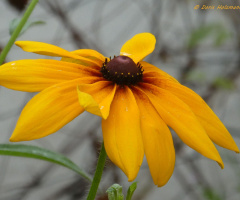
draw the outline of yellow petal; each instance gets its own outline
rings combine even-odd
[[[57,131],[76,117],[85,110],[79,105],[77,93],[77,85],[83,83],[92,83],[96,82],[99,78],[84,78],[82,79],[78,79],[54,85],[44,90],[32,98],[23,109],[18,121],[15,129],[10,139],[12,142],[32,140],[44,137]]]
[[[140,110],[141,120],[141,128],[144,146],[144,150],[146,157],[154,183],[160,187],[166,184],[170,178],[173,172],[175,163],[175,153],[174,146],[171,134],[167,126],[156,111],[147,97],[142,91],[135,88],[133,92]]]
[[[30,52],[31,52],[42,55],[52,56],[57,57],[64,57],[77,59],[84,62],[94,64],[99,64],[93,60],[85,58],[86,57],[79,56],[70,52],[66,50],[51,44],[44,43],[40,42],[30,41],[17,41],[14,43],[25,51]]]
[[[180,84],[177,84],[169,80],[152,78],[146,78],[145,80],[165,89],[169,91],[180,99],[188,105],[197,117],[199,121],[206,131],[211,140],[221,147],[229,149],[239,153],[239,150],[231,135],[230,134],[223,124],[211,109],[200,96],[190,89]]]
[[[98,52],[94,50],[90,49],[80,49],[78,50],[77,50],[70,52],[80,56],[95,60],[103,62],[105,61],[105,56],[104,56]]]
[[[144,61],[143,61],[141,62],[140,62],[143,67],[144,72],[143,74],[143,78],[154,77],[158,78],[162,78],[169,79],[177,83],[179,82],[175,79],[175,78],[171,76],[167,73],[156,67],[157,66],[151,65],[151,64]],[[145,82],[144,79],[143,82]]]
[[[142,83],[141,86],[158,112],[161,117],[165,122],[169,126],[176,132],[183,142],[201,154],[213,160],[217,161],[222,168],[224,167],[222,160],[217,150],[194,114],[186,104],[168,91],[146,83]]]
[[[78,50],[77,50],[70,52],[79,56],[84,57],[88,59],[93,60],[98,65],[93,65],[90,63],[86,63],[76,59],[68,58],[62,58],[63,61],[71,62],[81,64],[85,64],[83,65],[90,66],[98,70],[102,67],[104,60],[105,62],[105,57],[103,55],[96,51],[91,49],[80,49]]]
[[[155,45],[156,41],[155,36],[150,33],[141,33],[136,35],[125,43],[122,47],[120,51],[120,55],[128,56],[129,57],[136,63],[142,60],[148,55],[155,49]]]
[[[140,117],[139,110],[134,97],[131,91],[128,87],[119,87],[116,92],[114,99],[111,105],[110,113],[107,119],[102,121],[102,126],[104,142],[107,154],[111,161],[119,167],[127,176],[129,181],[134,180],[137,175],[143,159],[144,153],[141,133],[140,124]]]
[[[116,84],[113,85],[111,82],[107,81],[100,81],[93,84],[87,84],[79,85],[78,88],[78,97],[80,105],[87,111],[91,113],[99,116],[105,119],[108,117],[112,100],[113,100],[116,89]]]
[[[10,62],[5,64],[1,66],[0,71],[0,85],[11,89],[29,92],[37,92],[42,90],[50,86],[58,83],[83,77],[96,76],[101,76],[101,73],[94,70],[90,68],[76,64],[59,61],[42,59],[35,60],[22,60]]]

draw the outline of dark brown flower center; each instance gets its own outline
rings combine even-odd
[[[111,57],[109,63],[106,58],[101,69],[102,74],[105,79],[112,81],[120,85],[133,85],[142,80],[143,71],[142,67],[139,63],[135,64],[135,62],[130,58],[126,56],[118,56],[111,59]]]

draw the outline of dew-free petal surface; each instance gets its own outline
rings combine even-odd
[[[91,49],[81,49],[77,50],[70,52],[79,56],[84,57],[88,59],[93,60],[95,63],[95,65],[92,65],[92,63],[88,63],[83,61],[71,58],[67,58],[65,57],[61,59],[68,62],[71,62],[85,65],[86,66],[91,66],[89,67],[94,68],[99,71],[102,66],[104,61],[105,61],[105,57],[103,55],[96,51]]]
[[[187,104],[194,113],[210,138],[210,139],[218,145],[224,148],[235,151],[235,152],[239,152],[239,150],[235,142],[230,134],[223,124],[212,110],[205,102],[200,96],[190,89],[180,84],[177,84],[171,81],[165,79],[157,78],[147,78],[144,80],[150,83],[150,82],[159,87],[163,88],[167,90],[173,94]]]
[[[97,82],[99,78],[92,77],[90,78],[82,78],[74,80],[68,81],[58,84],[52,86],[42,91],[31,99],[27,104],[22,111],[18,121],[15,129],[10,139],[12,142],[32,140],[41,138],[46,136],[57,131],[76,117],[85,110],[80,106],[78,100],[77,89],[77,85],[83,83],[92,83]]]
[[[95,50],[89,49],[81,49],[77,50],[70,52],[80,56],[88,58],[93,58],[91,59],[99,60],[103,62],[105,61],[105,56],[102,55],[102,54]]]
[[[34,53],[42,55],[57,57],[64,57],[77,59],[87,63],[95,64],[99,64],[93,60],[77,55],[59,47],[54,45],[41,42],[31,41],[17,41],[14,43],[25,51]]]
[[[173,172],[175,163],[175,153],[174,146],[171,133],[169,129],[165,123],[161,118],[155,109],[152,105],[147,96],[140,90],[136,88],[133,88],[133,92],[137,102],[140,111],[141,119],[141,129],[144,147],[144,150],[149,167],[154,182],[158,187],[162,186],[166,184],[170,178]]]
[[[120,51],[120,55],[128,56],[129,57],[136,63],[142,60],[143,59],[148,55],[155,49],[155,45],[156,41],[155,36],[150,33],[139,33],[141,34],[137,34],[125,43],[122,47]]]
[[[183,142],[201,154],[213,160],[217,161],[222,168],[224,167],[222,160],[216,148],[210,139],[202,126],[194,114],[188,106],[182,101],[168,91],[158,87],[146,83],[142,83],[141,87],[147,95],[154,106],[165,123],[169,126],[176,132]]]
[[[115,96],[111,105],[110,113],[107,119],[102,121],[102,126],[104,142],[105,148],[108,156],[114,164],[121,168],[128,178],[129,181],[133,181],[136,177],[143,160],[144,152],[143,144],[142,140],[140,124],[140,115],[138,107],[135,99],[131,91],[128,87],[124,86],[117,89]]]
[[[143,74],[143,78],[152,77],[160,78],[169,79],[177,83],[179,83],[175,78],[171,76],[167,73],[153,65],[149,63],[143,61],[139,63],[143,66],[144,73]]]
[[[38,59],[34,60],[25,60],[13,61],[2,65],[0,69],[0,85],[1,85],[10,89],[29,92],[37,92],[42,90],[48,87],[58,83],[83,77],[96,76],[100,76],[101,74],[95,70],[78,64],[64,62],[62,61],[42,59]]]

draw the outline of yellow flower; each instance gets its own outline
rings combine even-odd
[[[44,59],[15,61],[4,64],[0,69],[0,84],[11,89],[30,92],[40,92],[28,102],[21,114],[10,140],[14,142],[37,139],[54,133],[83,112],[84,110],[102,117],[102,129],[105,148],[108,156],[127,176],[130,181],[135,180],[145,154],[154,183],[159,186],[165,185],[173,173],[175,160],[175,152],[171,135],[168,126],[172,128],[187,145],[206,157],[215,161],[223,168],[223,163],[219,154],[213,143],[230,150],[239,152],[238,147],[225,127],[201,97],[166,73],[154,66],[142,60],[155,49],[155,36],[149,33],[142,33],[136,35],[124,44],[120,51],[120,55],[109,60],[95,50],[85,49],[69,52],[56,46],[39,42],[19,41],[15,43],[26,51],[49,56],[62,57],[61,61]]]

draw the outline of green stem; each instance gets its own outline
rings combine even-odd
[[[34,9],[39,0],[32,0],[32,1],[25,12],[20,22],[15,30],[12,35],[10,39],[5,47],[2,52],[0,56],[0,66],[3,63],[7,55],[11,48],[21,31],[23,27],[27,21],[29,17]]]
[[[104,143],[102,143],[102,145],[96,169],[93,180],[90,190],[88,195],[87,200],[94,200],[96,195],[101,178],[102,174],[104,168],[107,155],[104,147]]]

